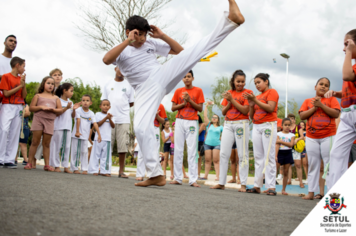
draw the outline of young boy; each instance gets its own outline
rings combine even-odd
[[[188,150],[189,184],[194,187],[200,187],[196,182],[198,175],[198,169],[197,165],[198,155],[197,150],[199,131],[199,126],[198,122],[199,118],[197,113],[202,111],[204,101],[205,103],[203,92],[201,88],[195,87],[192,84],[194,79],[193,75],[193,71],[189,71],[189,73],[185,76],[183,80],[185,87],[176,90],[172,99],[172,112],[178,110],[175,126],[174,147],[174,175],[175,181],[171,182],[171,184],[176,184],[181,185],[182,183],[183,175],[181,167],[183,163],[184,141],[186,140]]]
[[[89,164],[88,173],[97,176],[99,171],[99,160],[100,162],[100,173],[102,176],[111,177],[111,167],[112,163],[111,158],[112,158],[111,151],[111,130],[116,126],[112,119],[113,115],[107,112],[111,108],[109,100],[105,99],[106,100],[102,100],[100,106],[101,112],[96,113],[95,118],[98,122],[97,124],[101,133],[96,133],[91,153]],[[98,141],[100,134],[103,134],[102,139],[102,143]]]
[[[19,142],[24,100],[27,94],[25,80],[26,80],[25,69],[25,60],[18,57],[13,57],[10,62],[12,69],[11,73],[3,74],[0,84],[0,89],[3,93],[4,97],[2,101],[3,104],[1,108],[0,115],[0,168],[4,167],[7,168],[16,168],[15,159]]]
[[[57,68],[53,69],[50,73],[50,76],[54,79],[55,83],[55,91],[58,88],[63,78],[63,76],[62,78],[63,74],[61,70]]]
[[[71,156],[71,160],[70,164],[71,166],[71,170],[75,174],[81,174],[78,170],[79,162],[81,163],[82,174],[87,174],[88,168],[88,143],[90,130],[90,126],[92,123],[97,132],[97,140],[99,144],[101,141],[101,134],[98,126],[96,122],[96,119],[94,114],[89,108],[92,103],[92,99],[90,95],[83,95],[81,102],[82,106],[76,110],[76,115],[74,127],[72,133]]]
[[[228,0],[229,4],[230,12],[226,13],[212,33],[205,37],[190,48],[184,50],[178,43],[161,31],[158,27],[148,24],[147,20],[139,16],[133,16],[128,19],[126,23],[126,34],[128,38],[123,42],[109,51],[103,58],[103,62],[108,65],[113,63],[119,66],[122,73],[133,87],[136,91],[135,112],[135,131],[139,145],[144,155],[144,160],[149,179],[134,185],[145,187],[151,185],[164,186],[166,183],[160,163],[158,159],[156,150],[151,148],[155,146],[156,138],[154,135],[154,128],[152,125],[159,105],[164,95],[169,93],[194,66],[199,62],[201,58],[208,54],[234,30],[241,24],[244,23],[244,18],[240,12],[235,0]],[[163,65],[158,62],[156,58],[156,54],[167,57],[169,54],[178,55]],[[153,39],[145,40],[148,32]],[[161,39],[162,41],[154,40]]]

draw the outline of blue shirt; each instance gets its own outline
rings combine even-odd
[[[211,124],[208,130],[207,136],[205,141],[205,145],[206,144],[210,146],[216,146],[220,145],[221,141],[220,138],[221,134],[223,131],[223,126],[213,127],[215,126]]]
[[[206,130],[204,130],[200,133],[199,138],[199,142],[204,142],[204,141]]]

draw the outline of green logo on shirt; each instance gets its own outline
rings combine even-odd
[[[111,90],[114,90],[114,88],[111,88]]]
[[[156,140],[159,141],[159,136],[160,135],[156,134]]]
[[[244,133],[243,128],[238,128],[236,131],[237,138],[241,139],[242,135],[243,137],[243,131]]]
[[[126,92],[126,88],[124,88],[123,87],[122,92]]]
[[[191,134],[194,134],[195,132],[195,128],[196,127],[193,126],[189,127],[189,130]]]
[[[264,132],[265,137],[268,138],[271,136],[271,130],[270,129],[266,129]]]

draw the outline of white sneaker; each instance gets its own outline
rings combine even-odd
[[[278,173],[277,180],[282,180],[283,178],[283,177],[280,173],[279,175]]]

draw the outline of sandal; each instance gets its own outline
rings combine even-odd
[[[277,192],[273,190],[268,190],[267,195],[270,196],[276,196],[277,194]]]
[[[32,164],[31,163],[27,163],[25,167],[23,168],[26,170],[31,170],[32,168]]]
[[[207,180],[207,178],[203,178],[205,177],[201,178],[197,178],[200,180]]]
[[[121,174],[120,175],[119,173],[118,178],[121,178],[128,179],[129,177],[123,173]]]
[[[53,172],[54,170],[54,168],[48,165],[45,165],[44,167],[44,171],[46,171]]]
[[[314,196],[314,199],[321,199],[325,196],[324,195],[318,194]]]
[[[259,194],[261,193],[259,192],[254,188],[250,188],[252,189],[246,189],[246,193],[250,193]]]

